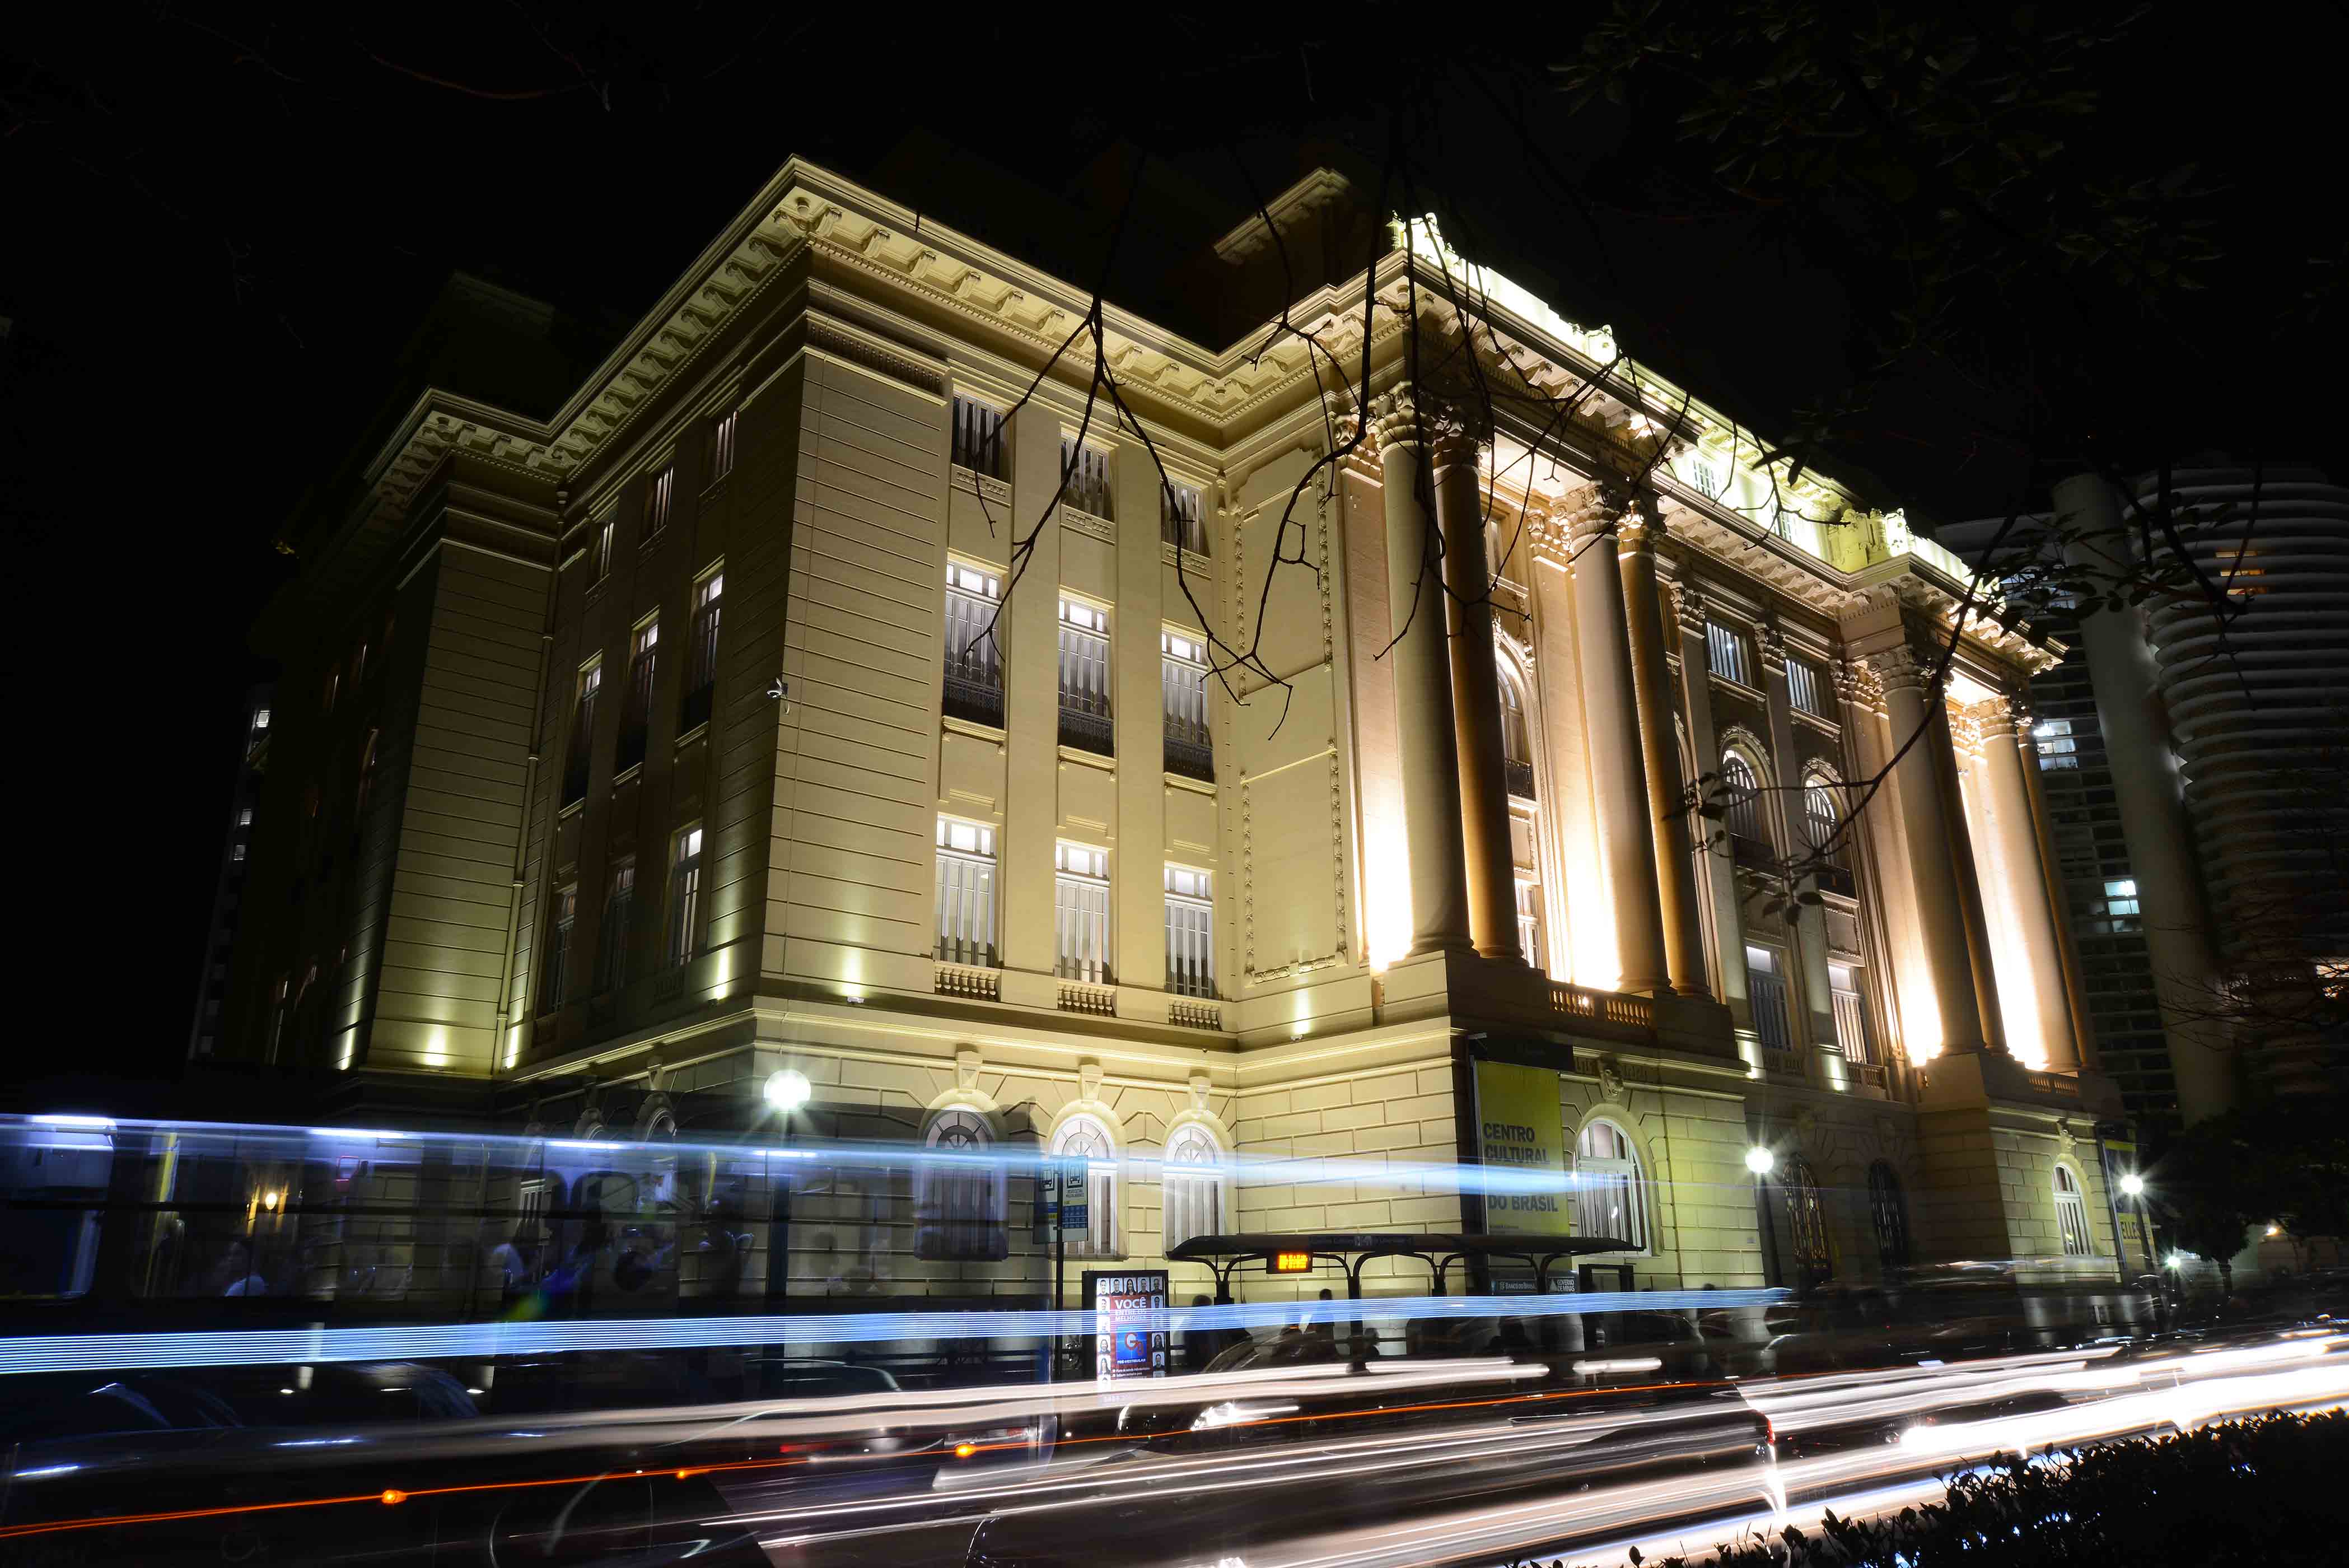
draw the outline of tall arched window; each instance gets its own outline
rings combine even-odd
[[[1169,1250],[1195,1237],[1225,1233],[1225,1185],[1224,1151],[1210,1129],[1193,1123],[1178,1129],[1168,1141],[1161,1167],[1163,1249]]]
[[[1871,1163],[1868,1172],[1871,1216],[1881,1264],[1888,1270],[1909,1264],[1911,1253],[1905,1196],[1896,1172],[1888,1162],[1879,1159]]]
[[[1628,1251],[1645,1251],[1649,1245],[1643,1177],[1630,1135],[1610,1121],[1594,1119],[1584,1127],[1578,1140],[1573,1187],[1574,1227],[1578,1236],[1616,1239],[1626,1243]]]
[[[1789,1230],[1797,1288],[1808,1288],[1825,1282],[1833,1272],[1833,1261],[1822,1200],[1814,1168],[1806,1157],[1796,1155],[1785,1167],[1784,1184],[1787,1201]]]
[[[1754,763],[1740,751],[1731,750],[1723,753],[1721,769],[1724,829],[1733,839],[1748,839],[1765,848],[1773,843],[1761,805],[1761,780]]]
[[[1834,783],[1824,775],[1814,774],[1806,780],[1803,794],[1804,827],[1807,846],[1816,853],[1836,845],[1836,837],[1840,823],[1840,814]],[[1841,863],[1840,845],[1829,857],[1834,863]]]
[[[2054,1194],[2058,1227],[2064,1256],[2091,1257],[2095,1251],[2089,1227],[2084,1194],[2077,1178],[2067,1166],[2057,1164],[2053,1172]]]
[[[966,1108],[949,1108],[935,1115],[925,1135],[925,1157],[915,1178],[916,1255],[927,1260],[1000,1261],[1008,1255],[1008,1206],[1003,1168],[992,1156],[993,1136],[983,1116]]]
[[[1067,1118],[1055,1132],[1048,1152],[1055,1158],[1087,1161],[1087,1222],[1082,1239],[1072,1233],[1069,1239],[1070,1256],[1114,1259],[1123,1255],[1118,1238],[1116,1147],[1106,1127],[1092,1116],[1079,1115]]]
[[[1495,654],[1499,687],[1506,793],[1526,799],[1535,799],[1535,783],[1524,690],[1508,659]]]

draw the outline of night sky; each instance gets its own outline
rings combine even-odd
[[[0,53],[0,309],[15,325],[0,366],[0,518],[17,551],[16,817],[32,942],[18,939],[19,1053],[71,1051],[133,1071],[165,1069],[184,1049],[246,685],[267,675],[245,628],[290,566],[271,544],[383,410],[397,355],[452,268],[554,302],[591,364],[792,153],[808,155],[1069,277],[1091,278],[1143,147],[1151,173],[1110,296],[1195,331],[1275,302],[1198,297],[1188,265],[1202,246],[1318,161],[1376,177],[1388,109],[1417,81],[1419,178],[1442,176],[1491,260],[1584,319],[1612,319],[1635,350],[1760,424],[1847,374],[1849,348],[1835,246],[1761,218],[1675,210],[1670,169],[1644,151],[1671,129],[1653,110],[1597,111],[1566,127],[1539,68],[1574,39],[1492,17],[1462,36],[1368,11],[1344,33],[1318,7],[1299,45],[1267,8],[1154,14],[1160,47],[1107,37],[1104,12],[957,7],[928,26],[913,12],[700,5],[319,8],[317,14],[164,5],[53,7]],[[2086,140],[2117,170],[2200,158],[2229,187],[2226,283],[2197,320],[2166,324],[2196,348],[2168,396],[2199,443],[2318,459],[2344,478],[2340,436],[2297,406],[2311,389],[2338,419],[2339,311],[2294,337],[2229,334],[2284,263],[2340,254],[2340,14],[2265,10],[2257,38],[2143,28]],[[1919,385],[1854,445],[1866,469],[1951,516],[2002,509],[2019,483],[1937,424],[1942,388]],[[1545,197],[1495,101],[1544,130],[1546,174],[1588,186],[1595,220]]]

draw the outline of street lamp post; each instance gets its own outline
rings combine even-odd
[[[1749,1148],[1744,1157],[1745,1167],[1754,1177],[1757,1222],[1761,1231],[1765,1259],[1765,1282],[1775,1285],[1780,1282],[1781,1275],[1774,1227],[1767,1198],[1767,1180],[1775,1165],[1775,1152],[1766,1146],[1757,1145]]]

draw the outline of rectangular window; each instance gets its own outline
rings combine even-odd
[[[2032,732],[2040,767],[2044,772],[2078,768],[2077,743],[2072,722],[2067,720],[2046,720],[2036,724]]]
[[[1001,587],[997,572],[948,561],[945,594],[945,680],[942,707],[947,715],[999,728],[1003,724],[1000,643],[998,637]]]
[[[1708,619],[1706,626],[1708,665],[1710,671],[1735,683],[1750,687],[1754,684],[1746,640],[1742,633],[1717,621]]]
[[[1516,914],[1520,950],[1526,962],[1534,968],[1546,971],[1547,965],[1540,940],[1538,885],[1529,881],[1518,880],[1515,883]]]
[[[1081,446],[1064,438],[1061,444],[1062,499],[1068,504],[1106,521],[1114,521],[1110,457],[1090,446]]]
[[[1160,488],[1163,542],[1203,556],[1209,554],[1200,493],[1197,489],[1163,479]]]
[[[233,853],[232,857],[233,861],[242,862],[246,858],[247,847],[243,843],[238,843],[233,846]]]
[[[1061,978],[1107,984],[1112,974],[1107,851],[1062,843],[1056,845],[1056,974]]]
[[[705,487],[727,477],[734,465],[736,426],[739,410],[730,410],[712,420],[708,431],[705,448],[706,463],[703,481]]]
[[[1790,1053],[1793,1049],[1785,984],[1776,950],[1748,944],[1744,950],[1748,978],[1748,991],[1754,1028],[1765,1053]]]
[[[1060,737],[1061,743],[1107,755],[1113,753],[1108,668],[1109,664],[1108,611],[1062,596],[1059,603],[1059,660]]]
[[[669,522],[674,491],[674,463],[661,469],[651,481],[647,492],[642,535],[647,541],[658,535]]]
[[[1003,430],[1006,416],[989,406],[957,395],[952,400],[952,462],[978,475],[999,480],[1007,478]]]
[[[936,958],[941,961],[988,968],[997,966],[994,828],[943,816],[937,820],[936,929]]]
[[[1822,692],[1824,679],[1819,670],[1800,658],[1789,658],[1787,664],[1788,692],[1790,704],[1795,710],[1822,718],[1828,717],[1824,705]]]
[[[641,624],[633,634],[629,671],[616,769],[622,772],[641,763],[646,753],[658,643],[658,624],[657,617]]]
[[[670,968],[681,967],[698,952],[700,941],[703,832],[696,826],[679,832],[676,837],[669,888],[669,925],[666,950]]]
[[[2116,917],[2135,917],[2140,915],[2140,904],[2135,879],[2106,880],[2104,887],[2106,897],[2106,912]]]
[[[253,821],[253,813],[252,808],[241,808],[238,815],[237,826],[241,827],[249,827]]]
[[[1165,771],[1207,782],[1214,781],[1212,738],[1209,729],[1206,691],[1207,647],[1202,639],[1186,631],[1162,629],[1162,671]]]
[[[611,570],[616,534],[616,520],[608,512],[596,525],[593,549],[593,582],[599,584],[607,579]]]
[[[1831,962],[1828,967],[1833,1014],[1837,1045],[1847,1059],[1857,1064],[1872,1064],[1873,1058],[1866,1024],[1864,1003],[1859,988],[1858,971],[1853,966]]]
[[[680,732],[688,732],[708,721],[711,714],[722,607],[723,575],[714,570],[696,584],[688,649],[688,665],[680,717]]]
[[[1169,864],[1165,868],[1167,990],[1180,995],[1205,998],[1215,997],[1212,873]]]
[[[554,1012],[564,1004],[569,989],[569,956],[577,912],[577,887],[574,884],[557,889],[554,897],[543,969],[541,1012]]]
[[[584,799],[587,790],[595,715],[602,679],[600,657],[585,666],[577,675],[572,727],[566,756],[562,804],[566,805]]]
[[[636,867],[632,857],[617,862],[610,873],[602,913],[595,983],[598,992],[608,992],[625,984],[636,881]]]

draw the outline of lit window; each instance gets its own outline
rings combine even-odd
[[[672,464],[663,468],[652,480],[647,491],[643,532],[644,537],[648,540],[657,535],[666,527],[669,520],[673,497],[675,471]]]
[[[1739,752],[1732,751],[1723,754],[1721,771],[1724,828],[1734,838],[1747,838],[1765,846],[1772,841],[1765,828],[1760,805],[1761,788],[1756,770],[1751,761]]]
[[[245,860],[247,854],[247,846],[242,843],[233,845],[232,853],[233,861],[239,862]]]
[[[1790,704],[1795,710],[1818,717],[1826,717],[1823,698],[1824,680],[1819,671],[1806,661],[1798,658],[1789,658],[1787,664],[1788,695]]]
[[[1805,829],[1809,846],[1815,852],[1825,851],[1837,843],[1839,818],[1834,785],[1823,777],[1815,776],[1806,784],[1804,794]]]
[[[705,471],[703,482],[706,485],[727,477],[734,465],[736,426],[739,410],[731,410],[713,420],[708,430],[705,444]]]
[[[620,772],[640,763],[645,757],[658,648],[658,623],[657,618],[642,623],[633,633],[627,688],[624,703],[616,767]]]
[[[1742,633],[1719,622],[1708,619],[1706,626],[1708,666],[1711,672],[1737,684],[1750,687],[1754,685],[1752,668],[1747,641]]]
[[[1001,646],[997,632],[1001,606],[1001,578],[996,572],[950,560],[947,564],[945,595],[945,681],[943,706],[947,715],[996,727],[1002,725]]]
[[[1112,972],[1107,851],[1061,842],[1056,846],[1056,974],[1061,978],[1106,984]]]
[[[569,983],[569,955],[577,913],[577,888],[575,884],[556,889],[553,902],[543,968],[541,1012],[552,1012],[561,1007],[566,999]]]
[[[1009,1254],[1008,1211],[1004,1167],[988,1154],[995,1140],[985,1118],[970,1109],[952,1108],[936,1113],[924,1137],[925,1147],[932,1156],[918,1166],[915,1189],[916,1255],[925,1260],[1000,1261]]]
[[[625,985],[636,880],[636,865],[632,857],[616,863],[608,878],[600,927],[595,989],[601,992]]]
[[[1515,884],[1516,915],[1520,950],[1526,962],[1537,969],[1546,970],[1547,966],[1539,940],[1539,888],[1536,883],[1518,879]]]
[[[241,827],[249,827],[253,822],[253,808],[242,808],[238,814],[237,826]]]
[[[1212,738],[1209,728],[1206,688],[1208,649],[1203,639],[1188,631],[1162,630],[1162,678],[1166,771],[1210,782],[1214,779]]]
[[[723,572],[712,571],[696,584],[688,655],[688,661],[679,729],[687,732],[708,721],[711,713],[722,607]]]
[[[677,836],[669,887],[669,927],[666,952],[671,968],[683,966],[699,949],[701,913],[700,909],[703,833],[697,826],[682,831]]]
[[[2054,1169],[2053,1185],[2057,1223],[2064,1255],[2084,1257],[2095,1255],[2084,1195],[2077,1179],[2068,1168],[2059,1164]]]
[[[1206,871],[1170,865],[1165,867],[1165,903],[1167,990],[1180,995],[1205,998],[1215,996],[1212,874]]]
[[[1109,659],[1108,611],[1065,597],[1060,600],[1059,656],[1061,742],[1107,755],[1113,752],[1108,668]]]
[[[1748,977],[1748,994],[1754,1028],[1765,1053],[1787,1053],[1793,1049],[1783,968],[1776,950],[1750,944],[1744,948]]]
[[[1082,1234],[1071,1233],[1067,1244],[1070,1256],[1112,1258],[1123,1255],[1119,1243],[1115,1145],[1106,1127],[1092,1116],[1078,1115],[1068,1117],[1054,1133],[1048,1153],[1055,1158],[1083,1163],[1085,1173],[1086,1227]]]
[[[1578,1140],[1573,1185],[1573,1224],[1578,1237],[1616,1240],[1630,1251],[1645,1251],[1648,1242],[1644,1180],[1630,1135],[1610,1121],[1594,1119],[1583,1128]]]
[[[952,463],[979,475],[999,480],[1007,478],[1003,433],[1005,416],[991,407],[957,395],[952,400]]]
[[[1783,1184],[1786,1199],[1791,1245],[1797,1288],[1811,1288],[1833,1276],[1833,1256],[1825,1220],[1824,1208],[1814,1168],[1806,1158],[1797,1154],[1788,1160],[1784,1168]]]
[[[1873,1060],[1857,967],[1832,961],[1828,967],[1830,994],[1837,1043],[1843,1055],[1853,1063],[1867,1064]]]
[[[1063,439],[1061,447],[1062,498],[1070,505],[1107,522],[1114,519],[1110,458],[1101,451]]]
[[[255,710],[251,728],[256,732],[264,732],[269,728],[271,721],[271,710],[265,706]]]
[[[567,805],[585,798],[587,789],[596,709],[599,701],[602,677],[600,657],[581,669],[576,679],[572,728],[566,757],[562,805]]]
[[[936,934],[936,957],[942,961],[992,968],[997,962],[994,893],[995,855],[993,828],[943,816],[937,820]]]
[[[1207,1127],[1195,1123],[1180,1128],[1168,1142],[1162,1164],[1162,1252],[1196,1237],[1225,1234],[1226,1181],[1224,1150]]]
[[[1537,797],[1524,689],[1509,661],[1495,657],[1503,742],[1505,787],[1508,794],[1529,800]]]
[[[593,581],[599,584],[608,577],[611,568],[616,532],[616,520],[607,513],[596,525],[593,547]]]
[[[1208,554],[1208,541],[1202,512],[1200,493],[1196,489],[1169,481],[1161,481],[1162,542],[1203,556]]]

